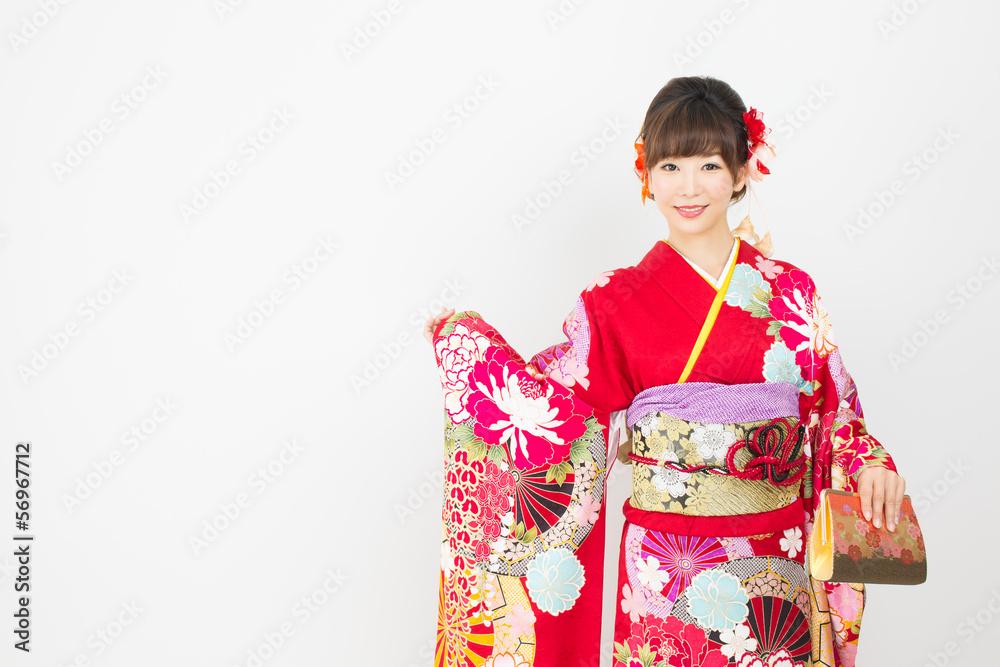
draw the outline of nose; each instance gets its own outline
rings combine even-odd
[[[699,194],[700,190],[700,174],[698,169],[686,169],[682,175],[681,182],[681,190],[680,194],[687,196],[691,196]]]

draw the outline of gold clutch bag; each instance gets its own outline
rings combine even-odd
[[[825,488],[820,494],[820,506],[809,545],[809,565],[813,578],[823,581],[886,584],[920,584],[926,580],[926,556],[923,536],[912,508],[909,495],[903,497],[902,516],[897,522],[895,531],[890,533],[884,524],[879,529],[864,518],[859,494]]]

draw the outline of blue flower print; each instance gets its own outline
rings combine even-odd
[[[742,308],[758,318],[769,315],[768,304],[771,298],[770,285],[766,283],[760,272],[746,264],[738,264],[734,269],[725,298],[726,303],[733,306]]]
[[[585,579],[583,567],[572,552],[565,548],[560,547],[544,552],[529,564],[526,575],[527,587],[532,600],[541,611],[556,615],[570,609],[578,598]]]
[[[805,395],[812,395],[813,391],[812,384],[805,381],[802,377],[800,368],[796,362],[795,353],[780,341],[775,341],[764,355],[763,376],[767,382],[784,382],[795,384]]]
[[[722,631],[733,628],[742,623],[749,613],[748,603],[749,598],[740,581],[729,573],[719,569],[711,569],[699,573],[691,582],[687,589],[688,603],[688,611],[702,627],[709,630]]]

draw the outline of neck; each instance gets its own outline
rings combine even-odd
[[[679,252],[717,279],[721,274],[733,248],[734,242],[738,242],[726,226],[716,226],[711,232],[695,235],[687,235],[671,233],[668,239],[669,243]]]

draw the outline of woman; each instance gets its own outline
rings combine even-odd
[[[467,617],[494,631],[493,645],[471,658],[472,625],[455,626],[453,613],[438,636],[440,664],[582,664],[562,639],[542,639],[549,619],[583,606],[591,619],[593,602],[571,582],[600,576],[582,542],[571,544],[564,555],[527,527],[550,532],[560,516],[590,512],[603,498],[603,459],[594,458],[599,481],[586,496],[568,492],[560,505],[557,468],[580,475],[579,460],[559,462],[561,441],[587,437],[569,428],[575,408],[559,408],[560,389],[588,407],[609,442],[622,415],[633,435],[618,449],[618,459],[633,463],[633,485],[621,544],[615,630],[615,665],[853,665],[864,602],[863,585],[822,583],[809,577],[804,554],[820,490],[831,487],[860,492],[866,518],[893,531],[906,486],[887,452],[866,432],[853,381],[844,366],[825,310],[810,276],[790,263],[771,259],[769,234],[759,243],[747,221],[731,232],[725,210],[746,195],[748,179],[761,179],[770,150],[761,118],[724,82],[708,77],[684,77],[670,80],[650,103],[636,147],[643,199],[652,198],[670,230],[636,265],[603,273],[582,292],[563,327],[568,340],[536,354],[527,364],[479,316],[445,311],[427,321],[424,334],[436,347],[445,387],[450,427],[449,453],[463,459],[450,478],[458,481],[478,450],[492,473],[499,504],[475,504],[477,515],[460,518],[460,502],[490,497],[480,489],[446,486],[446,534],[442,567],[464,565]],[[475,531],[494,519],[474,554],[462,560],[462,520]],[[518,571],[510,543],[533,544],[535,561]],[[520,488],[527,471],[544,471],[549,487]],[[520,499],[547,499],[549,518],[536,516]],[[586,601],[553,602],[548,596],[554,589]],[[541,384],[513,379],[521,369]],[[503,576],[523,578],[520,590]],[[527,601],[511,606],[522,588]],[[455,593],[444,578],[442,596]],[[519,620],[530,615],[535,633]],[[535,413],[524,407],[546,400]],[[449,652],[456,641],[467,653]],[[530,438],[549,443],[540,450]],[[487,356],[503,356],[499,366]]]

